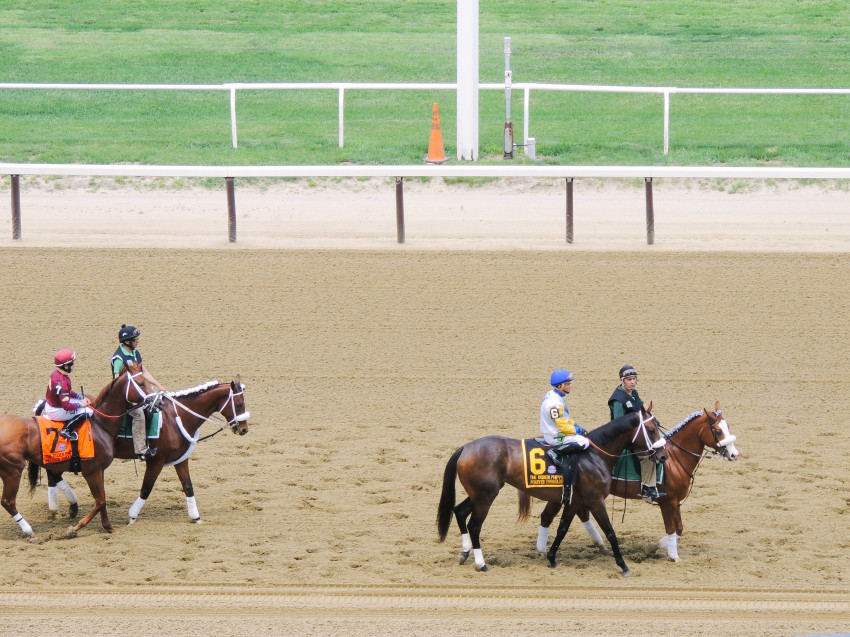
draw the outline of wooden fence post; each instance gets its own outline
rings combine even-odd
[[[225,177],[226,185],[228,208],[229,243],[236,243],[236,219],[235,198],[234,177]]]
[[[648,245],[654,245],[654,210],[653,203],[652,178],[645,178],[646,200],[646,220],[647,242]]]
[[[21,236],[20,198],[19,179],[19,175],[11,175],[11,198],[12,220],[12,240],[20,240]]]
[[[569,244],[573,244],[573,178],[566,178],[566,242]]]
[[[397,242],[401,244],[405,243],[404,207],[403,200],[403,177],[398,177],[395,179],[396,187],[396,207],[397,229]]]

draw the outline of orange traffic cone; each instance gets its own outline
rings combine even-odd
[[[444,163],[448,160],[445,154],[440,125],[438,110],[438,105],[434,102],[428,153],[425,161],[429,163]]]

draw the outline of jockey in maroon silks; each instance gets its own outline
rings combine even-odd
[[[64,349],[56,353],[54,360],[55,369],[51,374],[45,398],[46,403],[43,414],[48,419],[65,422],[65,425],[59,433],[67,439],[72,440],[77,438],[76,430],[85,420],[89,413],[86,407],[90,404],[89,400],[82,395],[74,392],[70,378],[70,374],[77,356],[72,350]]]

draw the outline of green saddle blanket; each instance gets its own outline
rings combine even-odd
[[[612,472],[612,478],[627,481],[640,481],[640,464],[637,456],[632,455],[629,451],[623,451],[616,463]],[[656,468],[657,474],[656,478],[658,484],[661,484],[663,479],[663,465],[659,464]]]
[[[161,412],[157,412],[153,414],[146,411],[145,414],[147,438],[158,439],[161,428]],[[118,434],[118,438],[132,438],[132,417],[128,412],[125,417]]]

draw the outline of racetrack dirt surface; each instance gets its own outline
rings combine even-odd
[[[143,468],[118,460],[106,472],[108,506],[118,532],[109,536],[96,520],[73,537],[62,494],[59,518],[47,512],[45,479],[32,496],[22,487],[17,506],[37,533],[37,543],[26,541],[8,516],[0,526],[0,629],[4,634],[123,635],[136,630],[162,635],[381,635],[490,634],[804,635],[850,631],[848,441],[844,403],[850,333],[850,250],[761,251],[657,250],[639,245],[630,250],[400,249],[151,248],[42,246],[27,244],[0,247],[0,413],[26,414],[44,389],[55,350],[70,346],[79,355],[72,381],[94,394],[109,381],[108,363],[122,322],[140,326],[145,363],[170,390],[241,375],[251,416],[249,435],[240,438],[227,431],[197,445],[191,472],[203,524],[190,522],[176,474],[166,467],[136,524],[126,527],[127,510],[138,494]],[[437,543],[435,516],[445,462],[462,443],[489,434],[528,438],[538,433],[538,408],[552,368],[564,366],[577,376],[568,402],[579,423],[590,429],[608,421],[606,402],[624,362],[639,369],[639,389],[666,428],[719,399],[742,456],[734,464],[711,458],[700,465],[693,493],[683,506],[684,532],[676,564],[654,546],[665,533],[657,506],[609,499],[608,508],[633,577],[622,579],[610,553],[592,548],[582,526],[573,524],[553,571],[536,552],[538,501],[531,521],[516,524],[516,491],[507,486],[495,501],[481,536],[489,573],[456,563],[461,539],[454,525],[445,543]],[[68,475],[85,514],[93,502],[81,477]]]

